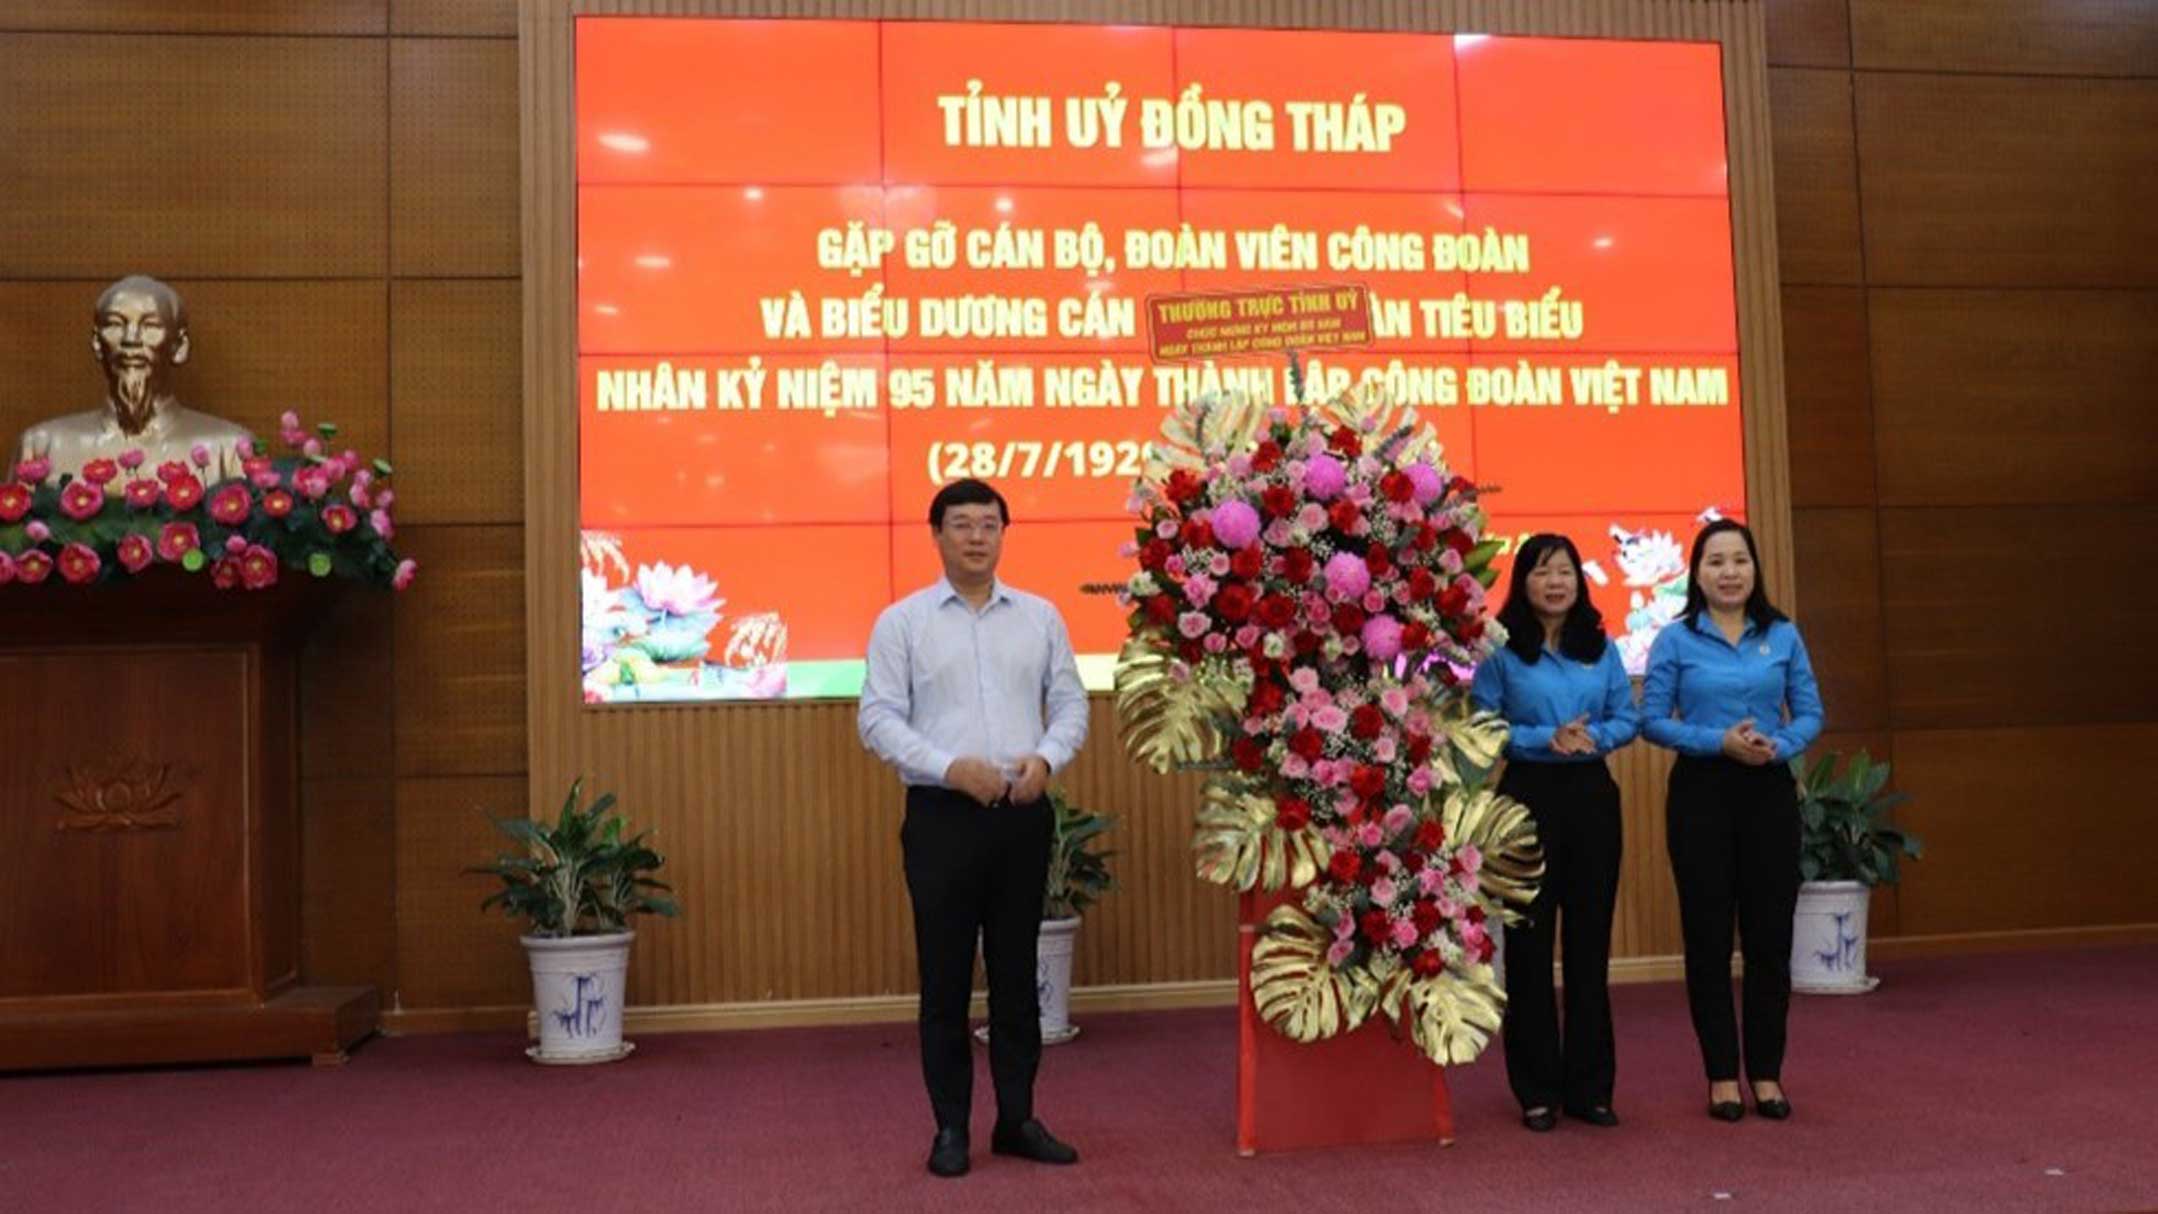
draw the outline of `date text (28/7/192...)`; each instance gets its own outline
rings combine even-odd
[[[1001,442],[936,441],[927,445],[926,459],[929,481],[937,486],[968,477],[983,479],[1096,478],[1135,479],[1142,471],[1145,444],[1135,440],[1054,441],[1012,440]]]

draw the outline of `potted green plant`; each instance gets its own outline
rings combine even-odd
[[[1790,764],[1797,785],[1801,823],[1800,888],[1795,916],[1791,966],[1794,990],[1818,993],[1864,993],[1879,983],[1867,974],[1865,950],[1870,893],[1874,886],[1897,882],[1899,858],[1920,859],[1924,846],[1919,838],[1890,824],[1887,814],[1909,798],[1886,791],[1891,773],[1890,764],[1874,762],[1862,748],[1838,774],[1838,754],[1827,754],[1808,767],[1798,758]]]
[[[528,928],[522,939],[531,967],[540,1042],[526,1052],[536,1061],[555,1065],[613,1061],[635,1048],[621,1038],[628,954],[635,935],[628,922],[638,914],[676,915],[677,907],[666,885],[650,876],[665,863],[643,833],[629,835],[611,793],[581,806],[582,779],[574,783],[555,821],[495,817],[496,828],[523,845],[523,852],[501,854],[490,864],[465,870],[498,878],[502,887],[483,901],[482,910],[500,906],[509,918],[524,920]]]
[[[1072,804],[1060,792],[1049,793],[1054,820],[1054,830],[1039,939],[1037,986],[1040,1002],[1042,1038],[1046,1045],[1070,1041],[1079,1031],[1069,1020],[1072,962],[1076,937],[1084,911],[1115,885],[1106,861],[1113,853],[1093,849],[1115,820]]]

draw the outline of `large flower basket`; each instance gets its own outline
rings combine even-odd
[[[1194,837],[1197,874],[1243,894],[1238,1149],[1245,1151],[1452,1136],[1442,1067],[1478,1057],[1504,1015],[1492,928],[1533,899],[1543,864],[1526,809],[1485,786],[1507,736],[1502,720],[1473,710],[1465,690],[1474,668],[1504,637],[1482,610],[1497,544],[1484,540],[1475,486],[1445,470],[1431,429],[1378,394],[1360,392],[1290,410],[1235,397],[1198,399],[1170,416],[1134,491],[1136,572],[1114,589],[1127,608],[1130,633],[1115,676],[1125,746],[1155,769],[1207,771]]]

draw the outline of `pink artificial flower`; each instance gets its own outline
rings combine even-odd
[[[358,516],[348,505],[334,503],[323,508],[321,514],[324,525],[333,534],[342,534],[351,530],[358,524]]]
[[[1414,503],[1426,507],[1443,495],[1445,480],[1430,464],[1419,461],[1408,466],[1404,471],[1411,483]]]
[[[1360,604],[1366,613],[1374,613],[1383,611],[1387,604],[1387,598],[1381,590],[1374,588],[1364,592]]]
[[[119,473],[119,466],[114,460],[101,458],[90,461],[83,466],[81,472],[81,479],[101,488],[115,479]]]
[[[1396,901],[1399,892],[1396,883],[1390,878],[1383,877],[1372,883],[1370,890],[1371,896],[1375,903],[1382,906],[1390,905]]]
[[[245,588],[252,590],[264,589],[278,581],[279,564],[275,554],[267,548],[259,545],[247,546],[243,554],[238,558],[240,579]]]
[[[1328,962],[1331,966],[1339,967],[1345,964],[1354,951],[1354,939],[1337,939],[1329,948],[1327,955]],[[1346,921],[1349,917],[1345,914],[1342,918]]]
[[[160,532],[156,545],[158,557],[170,563],[179,563],[188,552],[199,550],[200,546],[199,532],[193,523],[173,522],[164,525]]]
[[[0,521],[13,522],[22,518],[29,510],[33,502],[33,495],[29,486],[16,482],[10,482],[0,485]]]
[[[1303,757],[1292,752],[1286,755],[1279,763],[1280,774],[1286,779],[1295,780],[1305,779],[1310,773],[1312,767]]]
[[[1391,933],[1391,941],[1397,949],[1406,949],[1414,946],[1419,938],[1419,933],[1413,921],[1408,919],[1398,919],[1393,922]]]
[[[1261,526],[1259,513],[1247,503],[1239,500],[1232,500],[1221,504],[1212,511],[1210,519],[1216,537],[1225,549],[1234,550],[1244,548],[1258,538]]]
[[[1306,503],[1299,509],[1294,521],[1296,526],[1308,533],[1317,533],[1325,529],[1330,521],[1324,508],[1314,503]]]
[[[1348,552],[1337,552],[1325,562],[1324,573],[1329,592],[1343,600],[1359,598],[1370,585],[1370,574],[1368,566],[1362,557]]]
[[[296,500],[290,492],[281,488],[272,488],[264,494],[261,505],[264,513],[273,518],[283,518],[289,515],[296,506]]]
[[[1465,873],[1458,876],[1456,880],[1465,893],[1474,894],[1480,889],[1480,879],[1476,873]]]
[[[226,526],[236,526],[245,521],[252,511],[253,499],[246,485],[234,483],[220,488],[210,497],[209,512],[214,520]]]
[[[197,442],[190,448],[190,460],[199,468],[207,468],[210,462],[211,454],[209,447],[205,443]]]
[[[145,478],[137,478],[129,481],[125,490],[125,501],[129,508],[136,510],[145,510],[155,508],[163,498],[163,486],[157,481]]]
[[[1185,582],[1183,588],[1186,599],[1195,607],[1204,607],[1213,596],[1217,587],[1213,579],[1203,574],[1193,574]]]
[[[1312,713],[1312,722],[1315,727],[1330,735],[1339,735],[1348,723],[1348,714],[1337,705],[1329,705]]]
[[[234,443],[235,454],[244,462],[258,457],[259,453],[253,440],[249,438],[242,438]]]
[[[246,551],[249,546],[249,542],[244,536],[237,534],[227,536],[224,547],[228,554],[236,556]]]
[[[17,572],[14,556],[0,550],[0,585],[4,585],[16,579]]]
[[[211,567],[212,584],[219,590],[228,590],[238,586],[240,578],[237,560],[227,557],[216,561]]]
[[[278,487],[282,482],[282,478],[273,470],[267,470],[248,474],[247,480],[256,487],[265,490]]]
[[[1428,766],[1419,766],[1407,776],[1407,785],[1410,790],[1420,796],[1429,792],[1432,786],[1432,775]]]
[[[52,538],[48,525],[41,520],[33,519],[26,526],[26,534],[29,539],[35,542],[42,543]]]
[[[1210,625],[1209,617],[1201,612],[1192,611],[1180,614],[1178,618],[1178,630],[1187,639],[1197,639],[1208,632]]]
[[[41,483],[50,476],[52,468],[51,460],[39,457],[19,462],[16,467],[16,475],[19,480],[30,485]]]
[[[1378,700],[1388,714],[1398,719],[1409,710],[1410,700],[1407,690],[1398,686],[1385,688]]]
[[[155,550],[149,538],[140,534],[130,534],[121,538],[117,546],[116,556],[122,567],[131,573],[139,572],[155,559]]]
[[[80,522],[96,517],[103,509],[106,496],[101,489],[86,481],[78,479],[70,481],[62,491],[60,501],[61,510],[71,519]]]
[[[1339,495],[1347,483],[1347,470],[1339,460],[1330,455],[1321,453],[1313,456],[1305,462],[1302,479],[1302,485],[1305,492],[1318,501],[1328,501]]]
[[[1174,578],[1182,578],[1186,572],[1186,564],[1180,553],[1169,556],[1165,564],[1165,572]]]
[[[1129,560],[1136,558],[1138,551],[1137,541],[1126,541],[1117,548],[1117,554],[1120,559]],[[354,490],[355,495],[361,492],[361,486],[355,485]],[[360,504],[355,496],[355,503]]]
[[[1383,820],[1383,828],[1389,836],[1397,836],[1409,829],[1414,824],[1414,814],[1406,804],[1395,803],[1387,812]]]
[[[1238,648],[1247,650],[1259,640],[1263,630],[1256,624],[1245,624],[1237,630],[1234,640]]]
[[[416,574],[417,566],[416,561],[409,559],[405,559],[397,566],[392,578],[392,585],[394,589],[401,591],[407,589],[412,583]]]
[[[68,543],[62,550],[58,559],[58,567],[64,579],[72,584],[84,584],[95,578],[102,566],[101,560],[95,550],[81,543]]]
[[[168,461],[160,464],[156,474],[158,479],[168,485],[180,477],[189,475],[188,470],[185,464],[177,461]]]
[[[192,474],[184,472],[167,481],[166,497],[173,509],[180,511],[190,510],[200,503],[204,494],[203,483]]]
[[[280,415],[279,424],[281,430],[298,431],[302,429],[302,421],[295,410],[286,410]]]
[[[297,470],[293,477],[294,486],[302,496],[311,501],[318,500],[327,494],[331,485],[330,477],[326,469],[318,465],[310,465]]]
[[[1301,693],[1308,693],[1319,688],[1319,676],[1315,669],[1308,667],[1299,667],[1291,672],[1289,679],[1291,687]]]
[[[1155,530],[1157,537],[1166,540],[1172,539],[1177,535],[1178,525],[1174,520],[1164,519],[1156,523]]]
[[[1395,738],[1389,733],[1378,738],[1373,744],[1373,756],[1379,763],[1392,763],[1399,753]]]
[[[1379,823],[1365,822],[1356,828],[1355,838],[1360,847],[1375,848],[1381,845],[1385,839]]]
[[[16,575],[23,584],[38,584],[44,582],[49,576],[53,568],[52,557],[37,549],[21,553],[16,559]]]
[[[1457,852],[1462,870],[1466,873],[1474,874],[1480,870],[1482,857],[1479,849],[1472,845],[1465,845]]]
[[[319,438],[308,438],[303,443],[301,448],[304,455],[310,458],[321,458],[323,454],[323,446]]]
[[[142,467],[146,460],[146,454],[142,448],[130,448],[118,456],[121,467],[131,472]]]
[[[1232,565],[1231,559],[1226,552],[1216,551],[1208,561],[1208,572],[1217,579],[1227,577],[1231,571]]]
[[[1229,643],[1227,638],[1217,632],[1210,633],[1203,638],[1202,645],[1205,651],[1210,654],[1219,654],[1225,652]]]
[[[1372,614],[1365,622],[1361,631],[1361,642],[1366,653],[1373,659],[1384,662],[1391,661],[1400,655],[1403,629],[1399,621],[1392,614]]]
[[[1353,916],[1346,914],[1342,914],[1337,918],[1333,931],[1334,938],[1339,941],[1353,938],[1355,931],[1355,924]],[[1337,845],[1330,841],[1330,846]]]
[[[1426,867],[1417,873],[1417,883],[1420,892],[1427,896],[1437,894],[1443,886],[1445,875],[1442,869],[1435,867]]]

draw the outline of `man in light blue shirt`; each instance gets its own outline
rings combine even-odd
[[[991,1067],[998,1107],[992,1150],[1048,1163],[1076,1163],[1077,1152],[1052,1136],[1032,1112],[1032,1091],[1041,1048],[1036,980],[1037,942],[1054,825],[1046,794],[1049,777],[1072,759],[1086,738],[1089,711],[1065,624],[1050,602],[999,583],[994,577],[1010,512],[996,489],[971,478],[945,486],[932,501],[928,518],[946,575],[881,612],[870,639],[857,727],[864,745],[896,770],[908,788],[901,840],[916,933],[921,990],[919,1028],[923,1073],[938,1127],[927,1166],[936,1175],[953,1178],[967,1172],[973,1062],[966,1030],[977,935],[988,977]]]

